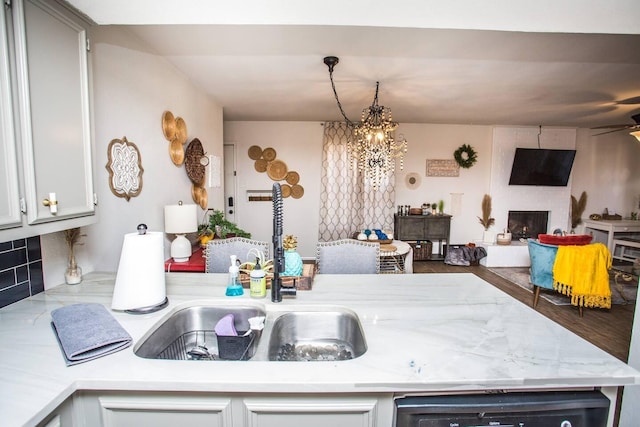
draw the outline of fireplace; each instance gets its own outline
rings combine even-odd
[[[537,238],[538,234],[546,234],[549,214],[549,211],[508,211],[508,227],[512,235],[512,240],[517,240],[523,238]]]

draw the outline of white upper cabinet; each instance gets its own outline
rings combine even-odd
[[[15,163],[15,150],[20,154],[17,171],[7,173],[0,178],[0,195],[10,208],[0,208],[0,241],[61,230],[95,222],[92,158],[92,137],[90,87],[89,32],[90,24],[54,0],[11,0],[10,5],[10,17],[4,37],[3,58],[9,58],[10,67],[6,69],[11,86],[1,88],[3,121],[13,122],[13,127],[3,128],[2,143],[3,164]],[[16,187],[20,197],[15,197]]]
[[[11,85],[9,57],[9,33],[0,30],[0,167],[0,228],[21,226],[21,216],[19,200],[19,193],[16,151],[12,99],[11,93],[12,89]],[[0,13],[2,20],[3,28],[7,28],[8,22],[4,7],[0,7]]]

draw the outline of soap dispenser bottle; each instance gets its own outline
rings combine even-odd
[[[239,278],[239,268],[237,264],[237,258],[234,254],[230,256],[231,264],[229,270],[229,278],[228,285],[226,289],[226,296],[240,296],[244,293],[242,285]]]
[[[259,258],[256,258],[256,263],[253,269],[250,273],[250,296],[256,298],[264,298],[266,295],[266,275],[264,271],[261,267],[259,262]]]

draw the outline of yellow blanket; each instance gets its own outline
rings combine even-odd
[[[607,247],[600,242],[582,246],[559,246],[553,268],[554,288],[559,292],[571,297],[571,304],[577,306],[607,308],[611,308],[611,294],[608,271],[611,267],[612,263],[611,255]]]

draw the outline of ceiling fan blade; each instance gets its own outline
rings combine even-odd
[[[589,128],[592,129],[612,129],[617,128],[620,130],[622,130],[626,128],[632,127],[635,125],[625,124],[616,124],[612,125],[607,125]]]
[[[625,105],[633,105],[640,104],[640,96],[634,96],[636,97],[632,97],[618,101],[617,100],[616,104]]]
[[[619,129],[616,129],[592,135],[593,136],[597,136],[612,133],[621,131],[626,130],[630,128],[632,128],[635,126],[627,126],[627,127]],[[591,129],[595,129],[597,128],[593,128]]]

